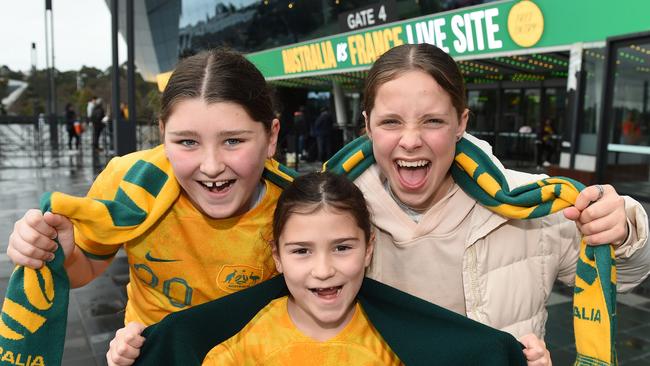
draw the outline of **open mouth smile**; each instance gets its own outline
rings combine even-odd
[[[425,159],[415,160],[409,160],[397,159],[395,162],[395,167],[397,171],[400,182],[404,187],[412,189],[420,188],[426,181],[431,165],[431,161]]]
[[[332,300],[337,298],[341,291],[343,286],[334,286],[336,287],[318,288],[309,288],[309,289],[313,294],[322,299],[327,300]]]

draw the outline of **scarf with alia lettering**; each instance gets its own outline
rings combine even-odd
[[[469,195],[481,204],[496,213],[509,218],[518,219],[531,219],[545,216],[573,205],[584,185],[572,179],[560,177],[551,177],[511,189],[505,175],[482,149],[467,139],[463,137],[456,145],[455,161],[451,168],[451,174],[457,184]],[[583,239],[580,244],[580,252],[576,272],[573,306],[574,310],[574,327],[577,355],[575,365],[617,365],[615,347],[616,315],[616,270],[612,245],[588,246]],[[325,163],[323,169],[340,174],[345,174],[353,181],[375,162],[372,150],[372,143],[367,137],[362,136],[346,146]]]
[[[71,219],[77,231],[90,240],[108,245],[107,256],[86,254],[91,257],[107,258],[115,253],[123,243],[139,236],[151,227],[169,209],[180,193],[180,188],[162,146],[128,155],[111,160],[113,174],[107,177],[101,194],[109,199],[94,197],[76,197],[57,192],[44,194],[41,199],[40,207],[43,212],[49,211],[66,216]],[[61,364],[66,331],[69,296],[69,281],[64,265],[64,255],[60,245],[55,254],[55,259],[38,270],[17,266],[9,281],[0,317],[0,364],[8,363],[29,366],[52,366]],[[273,160],[266,160],[263,178],[283,188],[292,181],[297,173]]]

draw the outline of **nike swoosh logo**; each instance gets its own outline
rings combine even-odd
[[[157,258],[153,257],[150,253],[150,251],[148,251],[145,256],[145,259],[152,262],[176,262],[181,260],[171,259],[165,259]]]

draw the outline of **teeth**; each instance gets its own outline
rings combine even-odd
[[[317,293],[323,291],[327,291],[336,290],[338,295],[342,289],[342,286],[332,286],[334,287],[320,288],[311,288],[310,290]]]
[[[401,160],[397,160],[397,165],[401,167],[413,168],[422,167],[427,165],[430,163],[426,160],[410,161]]]
[[[220,187],[228,183],[229,181],[225,180],[227,181],[206,182],[200,182],[204,185],[209,188],[218,187]]]

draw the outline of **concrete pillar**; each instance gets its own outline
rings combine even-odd
[[[349,123],[347,113],[346,115],[345,100],[345,95],[343,90],[341,86],[336,82],[332,80],[332,93],[334,102],[336,121],[339,127],[343,132],[343,139],[345,143],[350,140],[348,135],[349,135],[348,127]]]
[[[119,118],[116,127],[117,136],[116,143],[116,155],[121,156],[136,151],[136,116],[135,93],[135,69],[134,20],[134,0],[126,0],[126,16],[127,30],[126,34],[127,48],[127,93],[128,117]]]
[[[571,46],[568,71],[567,88],[567,97],[569,100],[570,113],[568,122],[570,127],[567,131],[569,133],[563,136],[562,146],[559,165],[562,168],[574,169],[579,140],[581,108],[583,107],[580,96],[582,93],[581,88],[584,88],[581,70],[582,67],[583,43],[576,43]]]
[[[332,81],[332,90],[335,108],[335,112],[337,124],[343,129],[347,123],[347,117],[345,111],[345,96],[342,88],[339,83]]]

